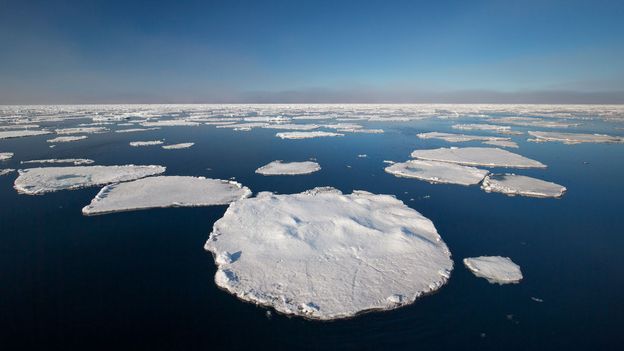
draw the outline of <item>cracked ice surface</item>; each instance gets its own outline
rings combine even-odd
[[[473,167],[465,166],[449,163],[433,161],[415,160],[408,160],[410,161],[399,163],[395,163],[385,168],[385,171],[398,177],[413,178],[433,183],[443,183],[465,185],[472,185],[477,184],[482,181],[485,176],[490,172]]]
[[[178,176],[157,176],[121,183],[108,185],[101,189],[89,205],[85,206],[82,210],[83,215],[96,215],[116,212],[138,210],[153,208],[178,207],[195,207],[217,205],[224,205],[251,195],[251,191],[237,182],[217,179],[209,179],[202,177]]]
[[[512,196],[515,195],[544,198],[551,197],[557,198],[562,196],[567,189],[558,184],[542,180],[526,176],[511,174],[491,174],[484,179],[481,188],[487,192],[497,192]]]
[[[497,148],[472,147],[460,148],[453,148],[447,148],[416,150],[412,152],[411,157],[424,160],[447,162],[473,166],[498,167],[521,168],[546,168],[546,165],[539,162],[511,152]]]
[[[280,160],[277,160],[272,162],[257,169],[255,172],[259,174],[266,175],[297,175],[308,174],[313,173],[320,170],[321,168],[319,164],[315,162],[310,161],[298,162],[284,162]]]
[[[165,167],[153,165],[123,165],[119,166],[81,166],[59,167],[45,167],[25,169],[18,170],[19,174],[18,178],[14,181],[14,187],[19,193],[31,195],[37,195],[62,190],[69,190],[106,184],[134,180],[145,177],[162,173],[165,171]]]
[[[346,195],[333,188],[316,188],[299,194],[279,195],[263,191],[254,198],[243,199],[231,204],[222,218],[215,223],[205,248],[213,253],[218,269],[214,279],[218,285],[243,300],[275,308],[279,312],[314,319],[326,320],[349,317],[365,311],[393,309],[413,302],[424,294],[435,291],[446,282],[453,267],[450,251],[437,232],[432,222],[394,197],[359,191]]]
[[[476,276],[484,278],[491,283],[505,284],[514,283],[518,283],[523,277],[519,266],[513,262],[510,258],[498,256],[479,256],[481,257],[467,258],[463,260],[464,265]]]

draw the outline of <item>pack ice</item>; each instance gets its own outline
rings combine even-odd
[[[85,206],[82,210],[83,215],[96,215],[116,212],[137,210],[153,208],[178,207],[195,207],[217,205],[224,205],[251,195],[251,191],[237,182],[217,179],[209,179],[202,177],[180,176],[155,176],[127,182],[108,185],[101,189],[89,205]]]
[[[408,160],[410,161],[399,163],[395,163],[385,168],[385,171],[398,177],[414,178],[432,183],[444,183],[464,185],[472,185],[477,184],[482,181],[485,176],[490,172],[473,167],[459,165],[451,163],[433,161],[417,160]]]
[[[513,262],[510,258],[498,256],[479,256],[481,257],[467,258],[463,260],[464,264],[475,276],[484,278],[491,283],[506,284],[519,282],[523,277],[519,266]]]
[[[526,176],[511,174],[489,174],[483,181],[481,188],[487,192],[497,192],[512,196],[515,195],[544,198],[551,197],[557,198],[562,196],[567,189],[558,184],[542,180]]]
[[[540,142],[545,142],[549,141],[560,142],[567,144],[590,143],[624,143],[624,137],[614,136],[602,134],[567,133],[561,132],[552,132],[528,131],[529,135],[533,136],[535,139],[528,139],[529,141]]]
[[[428,149],[422,150],[416,150],[412,152],[411,157],[424,160],[447,162],[473,166],[498,167],[521,168],[546,168],[546,165],[539,162],[511,152],[497,148],[474,147],[458,148],[451,148]]]
[[[321,131],[311,131],[307,132],[281,132],[276,134],[276,136],[282,139],[304,139],[322,137],[327,137],[344,136],[344,134],[340,133]]]
[[[113,166],[81,166],[59,167],[45,167],[25,169],[18,170],[19,175],[13,184],[18,193],[32,195],[37,195],[62,190],[69,190],[118,182],[128,181],[162,173],[165,171],[165,167],[154,165],[117,165]]]
[[[308,174],[313,173],[320,170],[321,168],[319,164],[315,162],[310,161],[298,162],[284,162],[280,160],[276,160],[255,170],[256,173],[264,175],[297,175]]]
[[[240,200],[231,204],[222,218],[215,223],[205,248],[213,253],[218,268],[215,278],[217,285],[245,301],[273,307],[281,313],[315,319],[326,320],[350,317],[365,311],[393,309],[411,303],[424,294],[435,291],[447,281],[453,266],[449,250],[437,232],[432,222],[394,197],[359,191],[346,195],[333,188],[316,188],[299,194],[279,195],[262,191],[257,197]]]

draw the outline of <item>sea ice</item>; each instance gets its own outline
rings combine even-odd
[[[551,132],[529,131],[528,134],[532,136],[536,139],[528,139],[529,141],[542,142],[550,141],[561,142],[567,144],[590,143],[624,143],[624,137],[599,134],[568,133],[558,132]]]
[[[11,152],[0,152],[0,161],[3,161],[8,160],[12,158],[14,154]]]
[[[137,128],[121,129],[114,131],[117,133],[122,133],[139,132],[146,131],[157,130],[161,128],[155,127],[151,128]]]
[[[182,126],[196,126],[200,125],[200,123],[192,121],[182,120],[161,120],[157,121],[146,121],[139,124],[145,127],[161,127]]]
[[[282,139],[304,139],[320,137],[327,137],[344,136],[344,134],[331,132],[319,131],[312,131],[308,132],[281,132],[276,134],[276,136]]]
[[[195,143],[191,142],[187,142],[189,143],[183,143],[167,145],[163,145],[162,148],[165,149],[169,150],[180,149],[184,149],[192,147]]]
[[[232,203],[223,217],[215,223],[205,248],[213,253],[218,268],[215,278],[216,284],[243,300],[275,308],[278,312],[314,319],[326,320],[350,317],[362,312],[393,309],[414,302],[417,298],[440,288],[447,280],[453,267],[450,251],[437,232],[432,222],[394,197],[359,191],[346,195],[333,188],[316,188],[299,194],[279,195],[263,191],[254,198],[243,199]]]
[[[45,167],[25,169],[18,170],[19,174],[18,178],[15,180],[14,187],[19,193],[31,195],[37,195],[62,190],[71,190],[86,187],[102,185],[133,180],[162,173],[165,171],[165,167],[153,165],[123,165],[119,166],[81,166],[59,167]]]
[[[14,169],[0,169],[0,176],[6,175],[14,171]]]
[[[50,131],[42,130],[10,130],[6,131],[0,131],[0,139],[6,139],[23,137],[34,136],[49,134],[51,133]]]
[[[56,134],[64,135],[73,134],[82,134],[87,133],[87,134],[108,132],[107,131],[109,130],[105,127],[75,127],[71,128],[67,128],[57,129],[55,130]]]
[[[178,176],[154,176],[128,182],[108,185],[101,189],[89,205],[82,209],[83,215],[98,215],[116,212],[137,210],[153,208],[178,207],[195,207],[217,205],[224,205],[251,195],[251,191],[237,182],[215,179],[209,179],[202,177]]]
[[[50,164],[54,164],[71,163],[74,165],[85,165],[94,163],[94,161],[90,159],[78,158],[70,158],[66,159],[43,159],[24,161],[19,162],[22,164],[30,164],[37,163]]]
[[[150,146],[159,145],[163,144],[163,141],[159,140],[155,140],[151,141],[134,141],[129,143],[129,145],[133,147]]]
[[[301,130],[305,131],[309,130],[318,129],[320,125],[312,124],[272,124],[262,127],[265,128],[269,129],[288,130]]]
[[[512,283],[518,283],[523,277],[519,266],[513,262],[510,258],[498,256],[480,256],[482,257],[466,258],[463,260],[464,264],[475,276],[485,278],[491,283],[505,284]]]
[[[385,171],[398,177],[414,178],[432,183],[443,183],[465,185],[472,185],[477,184],[482,181],[485,176],[490,172],[483,170],[477,168],[450,163],[433,161],[415,160],[410,160],[402,163],[395,163],[385,168]]]
[[[266,175],[297,175],[308,174],[316,172],[320,170],[321,168],[319,164],[315,162],[310,161],[298,162],[282,162],[281,160],[277,160],[272,162],[257,169],[255,172],[259,174]]]
[[[422,139],[440,139],[449,142],[457,142],[480,141],[508,141],[511,139],[506,138],[487,136],[470,135],[462,134],[447,133],[437,132],[430,132],[426,133],[420,133],[416,135]]]
[[[469,147],[463,148],[456,148],[444,148],[434,149],[416,150],[412,152],[411,157],[424,160],[447,162],[473,166],[498,167],[521,168],[546,168],[546,165],[539,162],[505,150],[497,148]]]
[[[491,174],[484,178],[481,188],[487,192],[496,192],[508,195],[519,195],[523,196],[544,198],[551,197],[557,198],[562,196],[567,189],[559,184],[554,183],[526,176],[511,174]]]
[[[504,147],[511,148],[517,148],[519,147],[517,143],[509,140],[490,140],[488,141],[484,141],[483,144],[487,144],[488,145]]]
[[[47,140],[48,143],[60,143],[77,141],[87,139],[87,136],[60,136],[62,137],[58,137],[51,139]]]

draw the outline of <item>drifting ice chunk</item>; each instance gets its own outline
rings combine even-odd
[[[14,169],[0,169],[0,176],[6,175],[14,171]]]
[[[446,282],[453,265],[448,249],[431,221],[390,195],[378,195],[358,190],[346,196],[334,188],[316,188],[299,194],[279,195],[263,191],[254,198],[243,199],[231,204],[222,218],[215,223],[205,248],[214,254],[218,268],[214,279],[218,285],[243,300],[271,307],[282,313],[324,320],[349,317],[365,311],[393,309],[411,303],[424,294],[437,290]],[[226,254],[237,253],[235,260],[218,259]]]
[[[165,171],[165,167],[153,165],[142,166],[134,165],[124,165],[120,166],[84,166],[62,167],[50,167],[23,169],[18,171],[19,175],[14,184],[14,187],[19,193],[31,195],[37,195],[60,190],[69,190],[118,182],[128,181],[162,173]]]
[[[510,258],[497,256],[480,256],[482,257],[466,258],[463,261],[465,265],[475,276],[485,278],[491,283],[505,284],[512,283],[518,283],[523,277],[519,266],[513,262]]]
[[[155,127],[153,128],[137,128],[123,129],[117,130],[114,132],[118,133],[122,133],[139,132],[146,131],[157,130],[161,128]]]
[[[154,208],[177,207],[195,207],[217,205],[224,205],[251,195],[251,191],[237,182],[200,177],[178,176],[156,176],[133,181],[105,186],[88,205],[81,210],[84,215],[96,215],[117,212]]]
[[[0,139],[6,139],[23,137],[34,136],[49,134],[51,133],[50,131],[40,130],[11,130],[7,131],[0,131]]]
[[[161,120],[159,121],[149,121],[140,123],[140,125],[144,126],[145,127],[161,127],[182,126],[196,126],[200,125],[200,123],[191,121],[181,120]]]
[[[501,133],[511,132],[511,127],[509,126],[498,125],[488,124],[455,124],[451,128],[462,130],[476,130],[489,131]]]
[[[94,161],[90,159],[76,158],[70,158],[68,159],[45,159],[35,160],[23,161],[19,162],[22,164],[26,164],[41,163],[48,164],[71,163],[75,165],[83,165],[90,164],[94,163]]]
[[[483,142],[485,144],[496,146],[511,148],[517,148],[519,147],[518,144],[512,141],[504,140],[492,140]]]
[[[163,144],[163,141],[159,140],[156,140],[152,141],[134,141],[129,143],[129,145],[133,147],[150,146],[159,145]]]
[[[321,137],[327,137],[344,136],[344,134],[331,132],[319,131],[313,131],[309,132],[285,132],[277,133],[276,136],[282,139],[303,139]]]
[[[546,168],[546,165],[539,162],[508,151],[497,148],[468,147],[464,148],[445,148],[422,150],[416,150],[412,152],[411,157],[424,160],[447,162],[473,166],[499,167],[522,168]]]
[[[540,142],[553,141],[558,142],[562,142],[566,144],[591,143],[624,143],[624,137],[606,135],[602,134],[565,133],[561,132],[549,132],[529,131],[528,134],[536,138],[534,139],[528,139],[529,141]]]
[[[447,133],[435,132],[431,132],[427,133],[421,133],[416,135],[422,139],[440,139],[449,142],[457,142],[480,141],[508,141],[511,139],[506,138],[487,136],[470,135],[462,134]]]
[[[434,183],[444,183],[464,185],[472,185],[477,184],[482,181],[485,176],[490,172],[483,170],[477,168],[442,162],[417,160],[411,160],[403,163],[395,163],[385,168],[385,171],[398,177],[414,178]]]
[[[264,175],[297,175],[308,174],[316,172],[320,170],[321,168],[319,164],[315,162],[310,161],[298,162],[283,162],[280,160],[270,162],[270,163],[257,169],[255,172]]]
[[[483,181],[481,188],[487,192],[497,192],[512,196],[515,195],[544,198],[549,197],[553,197],[557,198],[563,196],[566,190],[566,188],[555,183],[549,182],[534,178],[520,175],[510,174],[493,174],[487,176]]]
[[[95,133],[102,133],[108,131],[108,129],[104,127],[76,127],[74,128],[69,128],[57,129],[55,130],[56,134],[64,135],[71,134],[77,134],[86,133],[90,134]]]
[[[188,142],[190,143],[183,143],[167,145],[162,146],[163,149],[171,150],[176,149],[184,149],[192,147],[195,144],[192,142]]]
[[[320,125],[312,124],[270,124],[272,125],[267,125],[262,128],[266,128],[269,129],[288,130],[309,130],[318,129]]]
[[[3,161],[8,160],[12,158],[14,154],[10,152],[1,152],[0,155],[0,161]]]
[[[47,140],[48,143],[60,143],[77,141],[87,139],[87,136],[61,136],[63,137],[58,137],[51,139]]]

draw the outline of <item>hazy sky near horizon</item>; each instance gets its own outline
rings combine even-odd
[[[624,1],[504,1],[296,1],[132,1],[64,1],[0,0],[0,103],[215,102],[459,102],[624,103]]]

